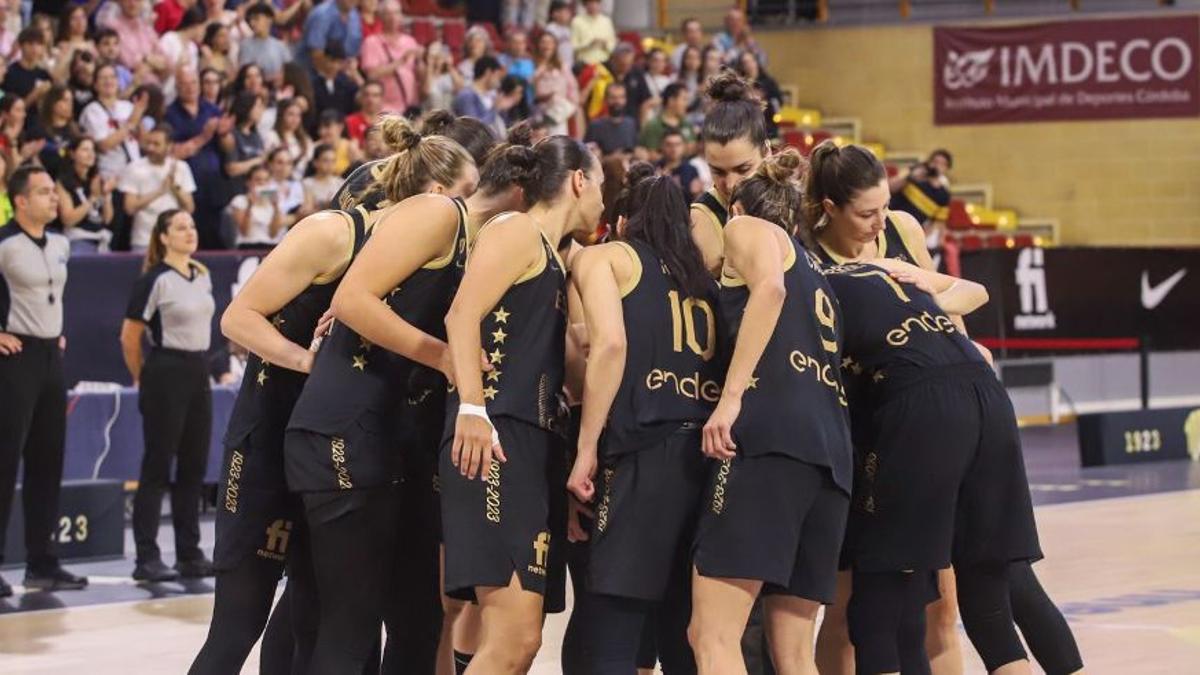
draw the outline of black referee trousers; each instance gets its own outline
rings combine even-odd
[[[27,568],[38,571],[55,566],[57,561],[51,549],[51,534],[57,515],[63,466],[66,418],[66,389],[58,340],[18,336],[22,343],[22,351],[14,355],[0,357],[0,563],[3,559],[7,526],[13,501],[19,463],[23,460],[24,470],[22,479]]]
[[[204,354],[157,348],[151,351],[143,367],[139,391],[139,409],[142,415],[145,452],[133,505],[133,529],[138,563],[162,559],[156,537],[161,516],[163,492],[171,485],[171,508],[175,537],[177,562],[195,560],[204,556],[199,546],[199,506],[211,435],[212,407],[207,363]],[[170,474],[172,459],[176,464],[175,479],[172,485]]]

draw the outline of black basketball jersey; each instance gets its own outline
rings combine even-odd
[[[490,417],[510,417],[560,434],[564,432],[562,421],[562,393],[565,365],[565,341],[567,305],[565,267],[551,243],[542,235],[542,262],[524,275],[504,293],[500,300],[485,316],[481,324],[481,343],[494,369],[483,374],[484,404]],[[447,433],[453,433],[459,402],[457,392],[452,390],[447,397]]]
[[[837,294],[843,308],[844,367],[856,376],[869,376],[873,382],[884,381],[888,369],[896,366],[929,367],[967,363],[983,362],[983,358],[968,338],[957,329],[951,320],[937,305],[932,296],[913,285],[896,281],[882,268],[870,264],[857,263],[826,268],[826,278]]]
[[[749,455],[783,454],[814,465],[830,467],[836,485],[849,492],[851,483],[851,449],[845,395],[840,372],[841,313],[838,302],[815,261],[799,243],[789,237],[792,250],[785,264],[784,279],[786,294],[779,320],[743,396],[743,406],[732,433],[740,449]],[[722,275],[720,297],[721,314],[728,327],[727,353],[731,355],[750,294],[744,281]]]
[[[711,188],[695,199],[691,205],[691,209],[699,209],[704,212],[717,225],[718,229],[723,228],[729,218],[728,209],[726,205],[714,188]]]
[[[224,440],[226,447],[235,448],[258,426],[265,425],[278,430],[281,442],[283,431],[304,386],[307,375],[291,369],[272,365],[252,352],[248,357],[242,383],[232,411]],[[319,319],[329,306],[342,277],[340,273],[335,276],[319,278],[272,316],[270,321],[282,335],[290,341],[307,349]],[[369,234],[364,213],[360,208],[343,212],[353,224],[353,241],[351,257],[357,254]],[[283,487],[282,458],[282,454],[278,459],[280,471],[276,474],[262,477],[278,481],[279,486]]]
[[[876,238],[877,250],[877,257],[895,259],[910,263],[917,264],[917,258],[909,249],[900,232],[896,214],[889,213],[883,229]],[[836,265],[845,264],[851,261],[829,250],[825,245],[818,242],[814,252],[825,265]]]
[[[396,424],[411,379],[419,365],[405,357],[376,346],[341,322],[335,322],[316,356],[311,374],[297,402],[287,429],[305,430],[333,437],[347,435],[346,430],[356,423],[381,439],[398,438]],[[415,272],[383,298],[391,309],[414,327],[436,337],[445,338],[444,318],[457,287],[466,253],[466,226],[465,205],[455,198],[459,218],[453,247],[444,256],[430,262]],[[355,481],[356,486],[366,487],[390,480],[390,476],[360,476]],[[381,466],[398,462],[398,457],[389,457]],[[290,487],[294,490],[307,488],[302,485],[293,485],[289,474]],[[322,463],[325,458],[311,458]],[[289,471],[294,463],[289,458]]]
[[[369,211],[385,207],[390,204],[383,192],[382,188],[369,189],[384,166],[386,159],[380,159],[364,163],[355,168],[336,191],[330,201],[337,208],[348,210],[360,205],[364,207]]]
[[[602,451],[608,457],[639,450],[654,444],[686,422],[704,422],[720,397],[722,373],[717,352],[718,342],[716,284],[702,297],[687,297],[651,247],[637,240],[617,244],[626,249],[639,269],[632,287],[623,290],[622,306],[627,346],[624,374],[607,423]]]

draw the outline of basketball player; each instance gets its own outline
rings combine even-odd
[[[566,294],[565,271],[556,249],[564,237],[583,239],[597,226],[602,210],[600,163],[581,143],[564,136],[552,136],[534,145],[535,165],[524,191],[529,212],[502,214],[483,227],[472,251],[466,273],[445,321],[457,380],[447,402],[448,425],[439,464],[446,557],[445,584],[448,595],[479,601],[482,620],[482,643],[466,673],[515,673],[527,671],[539,647],[552,539],[549,532],[551,488],[546,479],[553,452],[560,450],[563,425],[558,409],[564,368]],[[484,374],[478,363],[481,347],[489,356],[491,369]]]
[[[589,644],[589,672],[600,675],[635,672],[643,628],[657,608],[661,622],[657,636],[664,673],[695,672],[695,664],[685,636],[690,606],[690,549],[697,509],[707,473],[700,452],[700,430],[720,393],[715,305],[716,288],[689,233],[687,198],[669,176],[643,177],[634,167],[628,174],[636,183],[626,188],[631,214],[617,222],[617,240],[582,250],[572,270],[572,283],[579,290],[586,319],[589,349],[578,450],[568,487],[585,504],[599,493],[590,540],[588,589],[590,606],[585,639]],[[601,486],[593,482],[599,468]],[[670,592],[673,602],[662,602]]]
[[[840,377],[840,324],[836,302],[817,265],[794,238],[801,194],[793,176],[803,160],[792,149],[763,161],[753,175],[737,185],[731,195],[732,217],[724,229],[724,257],[720,296],[721,313],[734,344],[720,399],[703,432],[703,454],[718,459],[702,509],[695,545],[692,624],[688,630],[701,674],[747,673],[738,643],[757,595],[764,594],[765,623],[773,666],[781,673],[814,672],[812,637],[819,605],[833,601],[838,557],[849,501],[852,457],[843,386]]]
[[[376,639],[387,593],[396,534],[399,431],[394,427],[403,390],[390,384],[405,381],[416,363],[436,368],[446,366],[444,342],[430,335],[449,302],[457,261],[465,250],[465,228],[461,204],[450,197],[473,193],[479,175],[469,154],[457,143],[443,136],[422,138],[403,117],[391,116],[380,122],[384,141],[397,150],[376,178],[392,205],[379,216],[377,227],[402,228],[410,244],[392,260],[405,284],[377,295],[402,319],[402,331],[382,349],[337,322],[326,337],[288,423],[285,444],[285,465],[289,488],[301,494],[312,541],[312,558],[320,601],[320,623],[308,672],[360,672]],[[344,296],[334,295],[332,306],[335,317],[345,318]]]
[[[847,613],[858,673],[930,672],[924,649],[925,604],[934,597],[936,572],[954,562],[959,604],[967,633],[991,673],[1030,673],[1025,653],[1012,622],[1007,574],[1009,562],[1041,557],[1015,420],[1007,394],[977,349],[952,323],[947,314],[967,314],[988,300],[983,286],[885,259],[830,268],[828,277],[844,309],[845,370],[870,376],[867,391],[851,391],[851,397],[870,396],[874,412],[869,423],[870,444],[861,459],[845,554],[853,573],[853,587]]]

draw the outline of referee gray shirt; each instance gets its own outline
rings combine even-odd
[[[151,344],[156,347],[192,352],[206,352],[210,346],[215,303],[213,298],[211,277],[205,267],[192,260],[187,276],[164,262],[153,266],[135,282],[126,313],[126,318],[148,324]]]
[[[62,297],[66,281],[70,246],[67,238],[57,233],[47,232],[40,238],[35,238],[19,226],[15,219],[0,227],[0,331],[14,334],[46,339],[58,338],[62,334],[63,322]]]

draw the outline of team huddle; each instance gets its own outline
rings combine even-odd
[[[397,116],[380,122],[392,155],[351,174],[327,210],[302,219],[264,260],[222,316],[222,332],[252,353],[228,429],[217,520],[215,605],[209,635],[190,672],[237,673],[263,629],[263,672],[519,673],[528,671],[540,645],[545,614],[565,611],[568,566],[575,597],[562,654],[563,673],[628,675],[659,664],[665,673],[745,674],[748,659],[780,673],[962,673],[954,626],[958,616],[990,673],[1031,672],[1018,627],[1047,673],[1077,673],[1083,666],[1069,629],[1029,567],[1041,556],[1013,410],[985,351],[965,335],[961,318],[988,302],[982,285],[932,272],[920,223],[889,210],[885,167],[864,147],[821,144],[806,163],[793,149],[770,155],[760,104],[748,82],[726,73],[710,79],[702,141],[715,186],[691,205],[678,184],[642,162],[630,166],[606,226],[601,163],[583,144],[563,135],[530,144],[520,127],[501,143],[477,120],[435,113],[415,126]],[[286,570],[286,590],[275,604],[276,585]]]

